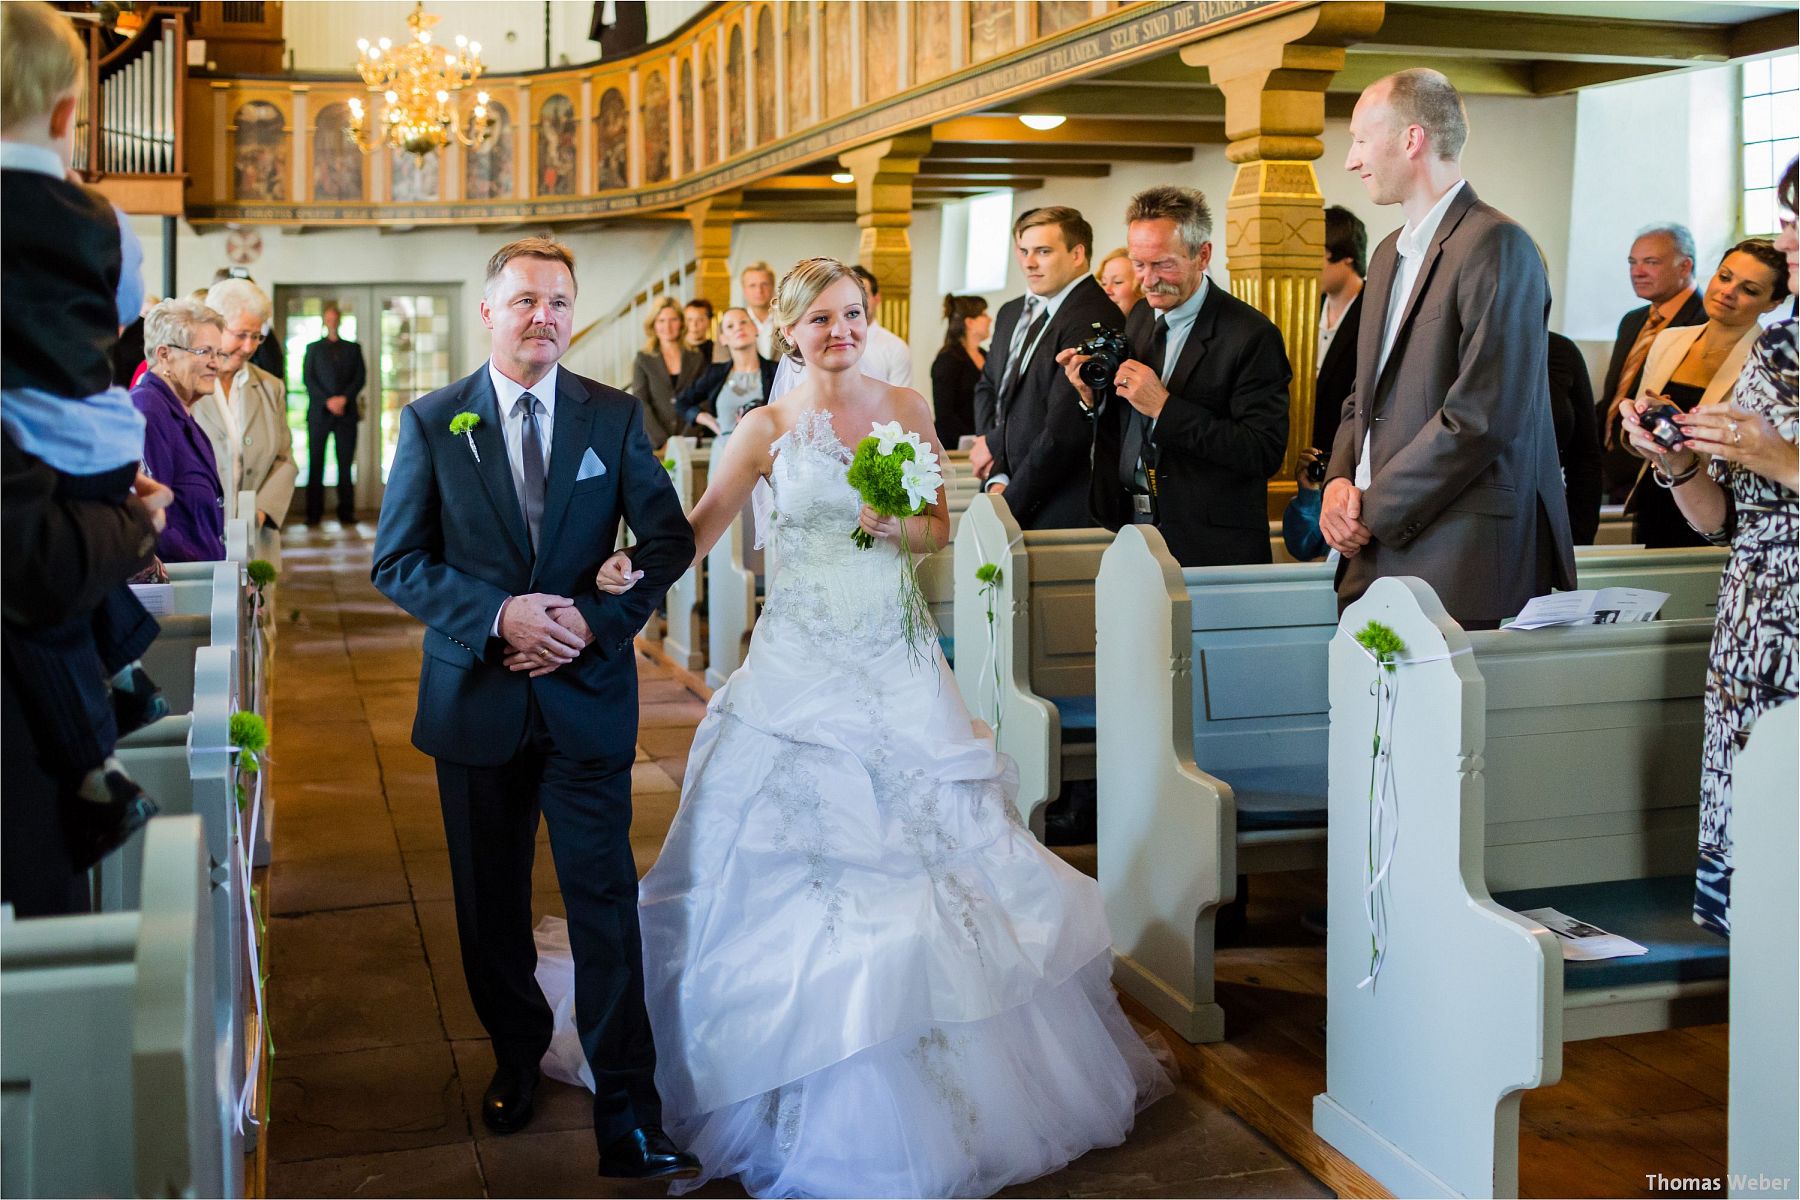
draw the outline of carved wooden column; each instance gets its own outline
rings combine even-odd
[[[1280,328],[1293,372],[1288,450],[1280,478],[1292,492],[1291,475],[1312,431],[1319,309],[1318,281],[1324,248],[1323,202],[1312,163],[1323,154],[1324,89],[1345,63],[1345,46],[1374,34],[1383,23],[1383,3],[1340,0],[1289,14],[1186,47],[1180,55],[1189,66],[1205,67],[1226,98],[1227,158],[1239,165],[1225,213],[1225,243],[1232,293],[1264,312]]]
[[[730,305],[732,281],[729,259],[734,221],[742,200],[741,190],[714,194],[689,204],[685,209],[693,230],[696,267],[694,282],[696,295],[711,302],[717,314]]]
[[[910,337],[910,298],[912,274],[910,231],[914,179],[931,144],[929,132],[915,130],[840,154],[840,162],[855,178],[860,233],[858,261],[877,276],[881,286],[880,324],[904,338]]]

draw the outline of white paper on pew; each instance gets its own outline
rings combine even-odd
[[[171,615],[174,610],[174,585],[170,583],[130,584],[131,589],[136,597],[150,615],[155,616]]]
[[[1525,630],[1565,625],[1636,623],[1653,621],[1669,598],[1668,593],[1646,589],[1622,587],[1609,587],[1556,593],[1531,599],[1507,628]]]
[[[1647,954],[1647,948],[1620,935],[1612,934],[1551,907],[1521,911],[1520,915],[1537,922],[1557,936],[1565,961],[1590,961]]]

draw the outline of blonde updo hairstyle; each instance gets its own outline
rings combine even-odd
[[[846,278],[855,282],[862,297],[866,315],[869,299],[866,286],[850,265],[829,257],[816,257],[800,261],[781,279],[777,288],[771,314],[774,326],[772,341],[776,356],[788,356],[797,364],[805,364],[799,349],[785,336],[784,329],[797,323],[825,289]]]

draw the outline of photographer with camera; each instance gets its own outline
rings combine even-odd
[[[971,450],[971,466],[990,492],[1001,494],[1023,530],[1087,527],[1093,524],[1089,508],[1091,438],[1074,395],[1057,364],[1059,351],[1074,347],[1097,326],[1114,331],[1124,322],[1121,313],[1089,272],[1093,229],[1075,208],[1047,207],[1027,211],[1014,222],[1015,251],[1027,286],[1027,295],[1008,301],[998,310],[989,351],[973,396],[978,437]]]
[[[1128,523],[1154,523],[1183,567],[1269,562],[1267,481],[1280,467],[1287,443],[1290,370],[1279,331],[1266,316],[1207,281],[1213,221],[1204,196],[1197,190],[1163,185],[1140,192],[1128,206],[1128,250],[1145,295],[1126,321],[1124,345],[1113,349],[1103,337],[1057,355],[1069,381],[1095,422],[1091,500],[1095,517],[1111,530]]]

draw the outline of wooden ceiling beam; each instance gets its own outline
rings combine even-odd
[[[1053,130],[1043,131],[1029,129],[1012,116],[976,115],[953,118],[932,125],[933,146],[945,143],[992,143],[1192,146],[1226,142],[1222,121],[1178,120],[1132,120],[1072,118]]]
[[[1517,58],[1656,63],[1724,62],[1733,57],[1732,41],[1735,31],[1733,26],[1617,18],[1493,11],[1422,4],[1388,4],[1380,31],[1363,43],[1365,47],[1387,49],[1434,49]],[[1785,17],[1792,36],[1792,14]]]
[[[1036,164],[1054,161],[1084,161],[1110,164],[1120,162],[1176,163],[1192,161],[1194,150],[1187,147],[1057,143],[934,143],[928,158],[934,161],[947,160],[1029,162]]]
[[[1185,118],[1208,117],[1224,119],[1224,98],[1222,93],[1206,84],[1202,78],[1189,87],[1092,84],[1073,84],[1003,104],[990,111],[1029,114],[1063,115],[1072,117],[1161,116],[1173,112]]]
[[[773,192],[808,193],[841,193],[853,201],[855,194],[854,183],[835,183],[828,174],[789,174],[762,179],[746,186],[746,191],[761,193]]]
[[[1745,22],[1732,28],[1728,41],[1729,52],[1733,58],[1753,57],[1796,47],[1800,40],[1794,14],[1789,11]]]
[[[952,175],[982,178],[992,175],[1022,175],[1079,178],[1101,178],[1110,174],[1111,164],[1095,161],[1046,161],[1038,159],[997,159],[985,160],[928,158],[921,163],[921,171],[933,175]]]
[[[1027,190],[1042,187],[1046,181],[1044,176],[1027,176],[1016,173],[960,173],[929,175],[922,173],[915,178],[914,186],[929,188],[972,188],[978,190],[996,190],[1002,188],[1017,190]]]
[[[1660,66],[1637,63],[1594,63],[1551,61],[1541,61],[1529,65],[1532,94],[1541,96],[1560,95],[1590,87],[1670,72],[1680,68],[1666,65]]]

